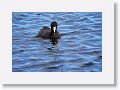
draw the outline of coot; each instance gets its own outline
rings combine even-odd
[[[57,23],[58,22],[54,21],[52,22],[51,23],[51,28],[50,28],[46,26],[43,27],[39,32],[37,36],[38,37],[40,37],[48,39],[59,39],[61,36],[59,32],[57,30]]]

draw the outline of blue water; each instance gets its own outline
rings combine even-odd
[[[101,72],[102,70],[102,13],[100,12],[13,12],[12,15],[12,71],[15,72]],[[48,38],[48,40],[40,38],[35,37],[39,31],[43,26],[50,26],[51,21],[57,21],[58,23],[58,30],[61,34],[62,35],[57,44],[55,45],[52,44]]]

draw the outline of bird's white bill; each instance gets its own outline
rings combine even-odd
[[[56,28],[57,27],[53,27],[54,34],[55,34]]]

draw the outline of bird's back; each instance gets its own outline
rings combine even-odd
[[[40,37],[40,36],[44,38],[47,38],[49,35],[51,31],[51,29],[49,27],[45,26],[41,29],[40,30],[37,36]]]

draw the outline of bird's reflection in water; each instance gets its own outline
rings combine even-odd
[[[57,39],[51,39],[50,41],[52,45],[57,45],[58,41]]]
[[[48,50],[56,50],[57,49],[58,50],[57,46],[58,42],[58,40],[56,39],[50,39],[51,45],[52,45],[50,49],[49,47]]]

